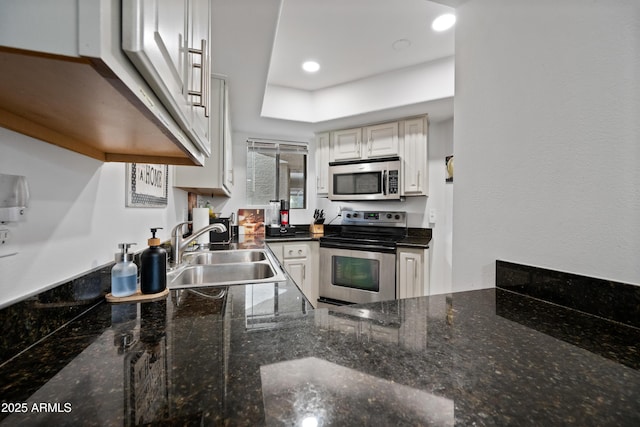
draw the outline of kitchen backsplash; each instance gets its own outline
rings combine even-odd
[[[54,288],[16,303],[0,310],[0,322],[3,326],[2,335],[0,339],[0,365],[62,326],[104,300],[104,296],[110,291],[111,264],[98,268],[76,278],[63,283]]]
[[[640,329],[640,286],[633,285],[536,267],[496,260],[496,287],[539,299],[565,307],[625,324]]]

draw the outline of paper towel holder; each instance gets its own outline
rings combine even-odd
[[[19,221],[24,218],[25,211],[28,206],[30,197],[28,183],[25,176],[16,175],[0,174],[0,223]]]

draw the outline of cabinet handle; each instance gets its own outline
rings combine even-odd
[[[208,61],[208,57],[206,47],[207,44],[206,39],[201,39],[201,49],[189,48],[188,53],[196,55],[200,55],[201,58],[200,63],[193,63],[193,68],[200,68],[200,91],[190,90],[188,91],[188,95],[198,97],[200,102],[192,102],[193,106],[204,108],[205,117],[209,117],[208,86],[208,76],[209,72]]]
[[[303,274],[302,275],[303,281],[306,281],[306,265],[303,265],[303,272],[302,272]]]
[[[368,151],[370,157],[372,153],[372,149],[373,141],[372,137],[370,137],[368,143]]]
[[[387,195],[388,181],[388,177],[387,172],[385,169],[383,172],[382,181],[382,185],[383,195]]]

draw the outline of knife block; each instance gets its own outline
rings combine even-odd
[[[313,223],[315,224],[310,224],[310,233],[313,234],[324,234],[324,224],[317,224]]]

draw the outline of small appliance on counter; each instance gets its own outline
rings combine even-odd
[[[294,236],[297,230],[295,226],[276,226],[270,225],[266,227],[266,236],[269,237]]]
[[[289,202],[284,200],[281,200],[280,215],[280,225],[283,227],[288,227],[289,225]]]
[[[270,200],[270,217],[268,226],[266,228],[266,237],[272,237],[289,236],[294,235],[296,231],[295,227],[289,225],[289,202],[285,200]]]
[[[209,219],[210,224],[219,223],[223,224],[227,230],[224,232],[217,232],[211,231],[209,238],[210,244],[229,244],[231,240],[232,236],[232,222],[230,217],[218,217]]]

